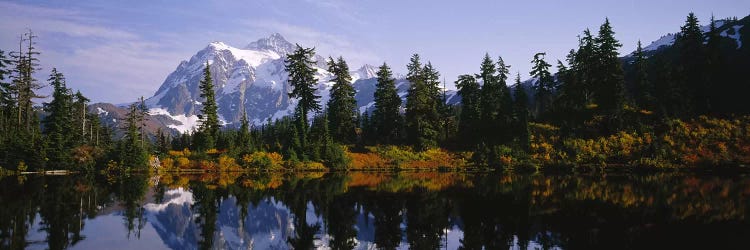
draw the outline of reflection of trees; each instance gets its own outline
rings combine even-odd
[[[750,224],[745,216],[749,211],[750,179],[727,176],[708,177],[684,173],[666,173],[622,175],[545,175],[491,174],[481,175],[422,173],[378,174],[370,180],[365,173],[319,175],[263,173],[259,176],[254,174],[162,176],[159,186],[153,188],[159,200],[167,188],[188,187],[193,191],[195,221],[200,227],[200,248],[214,248],[220,204],[238,206],[242,222],[252,207],[272,198],[288,208],[293,217],[294,234],[287,239],[289,248],[306,249],[315,247],[316,235],[326,233],[331,236],[329,244],[332,248],[349,249],[355,247],[357,234],[355,227],[359,213],[374,215],[374,242],[379,249],[395,249],[405,243],[415,249],[432,249],[440,247],[445,237],[445,229],[458,225],[463,230],[462,249],[482,249],[507,248],[518,238],[518,248],[527,248],[532,242],[546,249],[556,246],[567,248],[635,248],[718,247],[739,244],[750,235]],[[141,207],[149,185],[145,176],[131,175],[110,179],[110,183],[102,183],[92,176],[30,177],[23,184],[14,178],[0,179],[0,248],[20,249],[30,246],[25,238],[36,222],[40,224],[50,249],[59,249],[69,247],[86,238],[81,232],[86,218],[94,218],[100,211],[97,207],[111,208],[120,204],[128,233],[137,235],[146,222]],[[323,223],[308,221],[307,214],[312,209]],[[220,203],[229,196],[236,198],[236,204]],[[644,245],[653,241],[668,242],[673,245]],[[714,245],[702,245],[710,238]],[[42,221],[35,222],[37,215]]]
[[[18,183],[16,178],[5,178],[0,181],[0,203],[2,207],[0,211],[0,248],[17,249],[23,249],[39,242],[27,242],[26,237],[33,226],[37,215],[41,218],[39,222],[39,230],[45,232],[48,249],[63,249],[74,245],[87,237],[81,234],[85,225],[84,220],[88,218],[94,218],[100,210],[99,208],[111,203],[109,197],[111,192],[107,184],[96,182],[95,176],[30,176],[24,183]]]
[[[403,208],[404,204],[403,200],[397,195],[389,192],[379,192],[368,198],[372,199],[364,203],[370,205],[374,215],[375,236],[374,237],[375,244],[381,249],[396,249],[400,244],[402,236],[400,225],[402,221],[402,217],[401,212]]]
[[[115,185],[118,189],[117,198],[123,207],[124,223],[127,230],[127,237],[129,238],[133,233],[136,238],[140,238],[140,233],[146,223],[142,206],[143,200],[148,187],[148,176],[142,175],[129,175],[129,174],[117,179]]]
[[[328,207],[328,211],[327,222],[328,232],[331,236],[329,246],[334,249],[352,249],[355,247],[355,243],[354,239],[357,235],[357,231],[354,227],[356,220],[357,213],[355,210],[355,205],[353,200],[346,195],[341,195],[332,199],[332,200]]]
[[[422,190],[411,193],[406,202],[407,221],[406,236],[411,249],[437,249],[441,246],[443,231],[448,225],[447,205],[446,200],[435,192],[429,192]]]
[[[197,215],[196,222],[200,227],[200,234],[201,238],[198,243],[199,249],[211,249],[214,244],[214,233],[216,230],[216,223],[219,210],[218,210],[220,201],[216,194],[216,191],[205,183],[201,182],[191,183],[191,187],[194,201],[193,210]]]

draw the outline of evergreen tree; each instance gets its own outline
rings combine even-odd
[[[87,104],[90,100],[83,95],[80,91],[76,91],[76,92],[73,96],[74,102],[72,105],[72,110],[74,119],[76,140],[80,143],[85,143],[87,138]]]
[[[159,153],[163,154],[167,154],[171,148],[172,143],[170,141],[170,137],[169,135],[159,128],[157,131],[157,137],[156,146]]]
[[[308,114],[311,110],[315,112],[320,111],[321,107],[317,100],[321,97],[315,94],[315,86],[316,82],[315,75],[316,70],[312,67],[315,63],[312,59],[315,53],[313,48],[306,48],[296,45],[295,51],[287,56],[285,60],[285,69],[288,74],[288,81],[293,90],[289,94],[289,98],[298,98],[299,101],[295,110],[296,128],[294,135],[298,138],[294,138],[295,142],[288,150],[289,156],[293,156],[298,159],[295,151],[302,153],[307,150],[307,146],[308,120]],[[301,154],[301,158],[304,160],[305,156]]]
[[[355,119],[357,114],[357,108],[355,96],[356,92],[350,82],[352,78],[349,74],[349,67],[341,56],[340,56],[336,62],[332,57],[328,61],[329,71],[334,75],[332,81],[334,83],[330,91],[330,99],[327,105],[328,118],[329,126],[332,132],[332,136],[338,141],[344,143],[354,143],[356,135],[355,133],[356,123]]]
[[[409,142],[418,150],[424,150],[436,146],[439,133],[437,129],[437,123],[439,119],[436,107],[436,95],[433,91],[434,89],[428,80],[432,81],[434,78],[431,71],[429,75],[421,65],[419,54],[414,54],[410,60],[410,62],[407,66],[408,71],[407,78],[411,84],[407,94],[406,113],[406,125]]]
[[[711,111],[718,112],[725,112],[732,110],[734,106],[741,106],[727,100],[736,100],[737,95],[726,96],[724,92],[735,93],[740,93],[745,91],[736,90],[733,85],[724,72],[727,67],[724,63],[725,58],[722,55],[720,46],[721,42],[720,32],[716,26],[716,22],[712,14],[709,31],[706,35],[707,40],[705,48],[706,52],[706,82],[714,85],[706,89]]]
[[[141,134],[139,130],[142,113],[139,109],[138,104],[134,103],[129,106],[129,111],[126,116],[126,120],[124,137],[120,143],[120,148],[119,159],[122,166],[127,168],[140,169],[145,169],[145,165],[147,161],[147,153],[141,141]]]
[[[34,77],[34,75],[39,69],[38,57],[40,53],[36,51],[34,39],[37,37],[31,31],[25,33],[19,42],[19,51],[13,57],[16,61],[15,78],[13,83],[17,101],[17,128],[23,128],[25,132],[30,138],[26,138],[33,140],[37,138],[38,128],[36,125],[38,121],[36,114],[33,108],[33,100],[42,97],[34,92],[42,88],[42,87]],[[23,46],[26,45],[25,52]]]
[[[377,142],[389,144],[396,142],[400,139],[400,129],[402,122],[402,118],[399,111],[402,101],[397,92],[392,72],[385,62],[379,69],[377,73],[377,81],[376,90],[374,94],[374,104],[375,108],[372,115],[372,122],[374,125],[374,129],[378,135]]]
[[[296,45],[295,51],[287,56],[285,60],[285,69],[288,73],[289,77],[288,81],[293,91],[289,94],[290,98],[299,98],[298,106],[300,119],[304,121],[304,128],[307,128],[308,113],[311,111],[320,111],[321,107],[318,102],[319,96],[315,94],[315,83],[316,85],[315,74],[316,70],[312,67],[315,63],[312,59],[315,53],[313,48],[306,48]]]
[[[241,153],[248,153],[253,151],[252,138],[250,131],[249,121],[247,115],[247,113],[243,111],[243,115],[241,119],[241,124],[238,132],[236,145]]]
[[[655,101],[653,95],[653,87],[649,80],[646,70],[647,71],[648,66],[640,41],[638,41],[636,50],[635,55],[635,59],[634,63],[636,72],[635,79],[635,93],[634,93],[636,104],[638,107],[649,110],[653,110],[655,107]]]
[[[10,81],[11,72],[9,68],[13,62],[8,59],[4,51],[0,50],[0,143],[9,136],[9,131],[11,128],[12,116],[16,102],[14,96],[13,86],[12,86]]]
[[[572,105],[577,109],[582,108],[592,103],[594,87],[596,83],[595,76],[598,64],[597,51],[597,47],[595,43],[595,39],[592,35],[589,29],[586,29],[579,41],[579,49],[573,54],[569,54],[567,58],[570,69],[570,79],[566,79],[569,91],[566,94],[571,101]]]
[[[521,85],[520,72],[516,77],[514,88],[514,100],[513,107],[515,119],[515,132],[518,144],[524,151],[528,152],[530,148],[530,133],[528,124],[529,122],[528,97],[524,87]]]
[[[219,135],[219,130],[220,128],[218,116],[218,107],[215,98],[215,93],[213,87],[213,83],[208,62],[207,61],[203,74],[203,78],[199,84],[199,88],[201,92],[200,97],[204,98],[200,128],[204,140],[203,142],[202,149],[206,150],[207,149],[214,148]]]
[[[535,92],[536,108],[537,109],[536,113],[537,117],[541,116],[549,110],[553,91],[554,82],[549,70],[550,65],[544,59],[545,53],[536,53],[532,62],[533,66],[530,74],[535,80],[533,87]]]
[[[623,108],[625,92],[624,85],[624,75],[621,62],[619,58],[618,50],[622,45],[615,39],[613,30],[608,19],[605,19],[605,23],[601,25],[598,36],[595,40],[597,47],[596,56],[599,61],[599,67],[597,67],[596,78],[597,87],[596,88],[595,97],[601,111],[605,112],[605,114],[619,114]]]
[[[483,125],[482,122],[481,89],[475,78],[471,75],[460,75],[455,83],[462,101],[459,125],[459,136],[461,139],[461,144],[466,147],[476,146],[480,142],[482,131],[476,129]]]
[[[53,88],[53,98],[51,102],[44,104],[45,111],[50,114],[42,121],[44,125],[44,134],[48,142],[47,155],[51,163],[55,167],[64,166],[70,162],[70,150],[73,145],[72,130],[73,130],[72,97],[70,90],[66,86],[65,79],[62,73],[58,72],[56,68],[53,68],[48,81]]]
[[[703,35],[697,17],[691,12],[687,17],[685,23],[681,28],[681,32],[676,39],[675,45],[679,50],[679,66],[681,70],[680,77],[681,75],[684,88],[682,92],[687,95],[682,98],[688,98],[693,101],[688,105],[689,108],[680,113],[688,114],[692,113],[703,114],[707,113],[710,106],[708,102],[707,89],[705,78],[704,66],[705,59],[703,45]]]

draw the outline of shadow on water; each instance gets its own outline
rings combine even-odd
[[[7,249],[79,249],[124,248],[160,249],[257,248],[303,249],[325,247],[336,249],[482,249],[647,249],[678,248],[743,249],[750,236],[749,210],[750,180],[744,173],[728,174],[711,174],[691,172],[594,172],[574,174],[544,173],[531,174],[451,173],[424,172],[400,173],[290,173],[254,174],[238,173],[152,176],[136,175],[113,177],[88,175],[7,177],[0,180],[0,248]]]

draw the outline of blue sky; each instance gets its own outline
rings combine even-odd
[[[398,73],[405,73],[405,66],[411,54],[418,53],[435,65],[450,85],[460,74],[477,73],[482,56],[487,52],[494,58],[502,56],[513,72],[519,72],[527,79],[532,56],[537,52],[547,52],[547,58],[553,65],[577,44],[577,35],[587,28],[595,30],[608,16],[623,47],[620,52],[626,54],[633,50],[639,38],[645,45],[667,33],[677,32],[688,12],[695,12],[703,23],[707,23],[712,13],[718,18],[737,16],[741,18],[750,14],[750,0],[684,1],[449,1],[332,0],[178,1],[130,1],[0,1],[0,49],[9,50],[16,48],[19,37],[28,27],[39,35],[38,46],[42,54],[42,72],[38,78],[44,80],[52,67],[56,67],[66,75],[69,87],[80,90],[95,101],[121,103],[152,95],[181,60],[186,60],[213,40],[240,47],[275,32],[304,46],[315,46],[321,55],[343,56],[355,70],[364,63],[376,65],[386,62]]]

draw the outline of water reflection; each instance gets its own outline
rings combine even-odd
[[[299,249],[320,248],[343,249],[557,249],[727,248],[743,249],[750,234],[750,224],[747,219],[750,179],[741,174],[723,176],[682,173],[558,175],[480,174],[437,173],[428,172],[388,174],[357,173],[341,174],[223,174],[102,177],[98,176],[55,176],[19,178],[11,177],[0,180],[0,247],[4,249],[138,249],[248,249]]]

